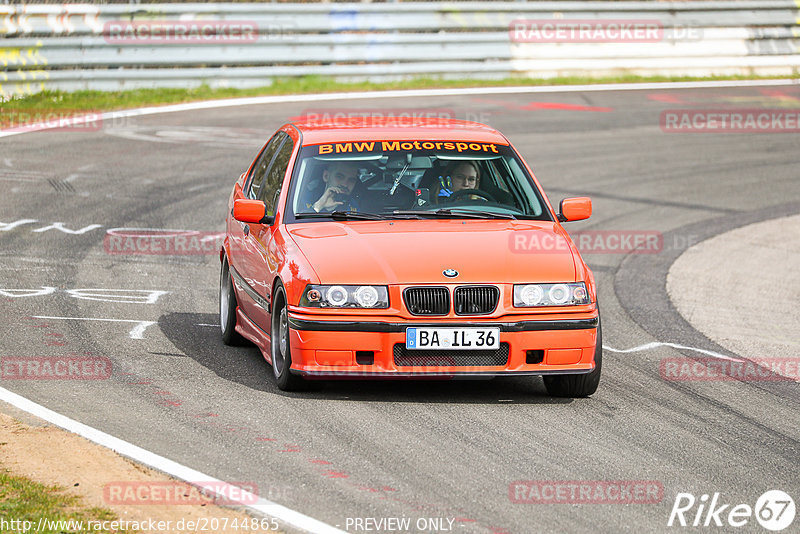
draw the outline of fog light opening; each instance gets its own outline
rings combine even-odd
[[[539,364],[543,362],[544,358],[544,350],[538,349],[536,350],[526,350],[526,364]]]
[[[374,351],[356,351],[356,363],[359,365],[374,365]]]

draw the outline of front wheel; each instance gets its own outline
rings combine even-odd
[[[286,303],[286,294],[283,287],[279,286],[276,290],[273,300],[273,309],[271,325],[271,355],[273,372],[278,388],[284,391],[294,391],[303,389],[305,383],[303,379],[290,371],[292,361],[289,334],[288,315]]]
[[[552,396],[561,397],[587,397],[595,393],[598,387],[600,378],[602,362],[602,335],[601,326],[598,322],[596,342],[596,347],[594,359],[595,363],[595,369],[589,373],[583,374],[545,375],[543,378],[548,394]]]

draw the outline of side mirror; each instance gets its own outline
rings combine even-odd
[[[234,201],[233,214],[234,219],[240,222],[256,224],[272,224],[274,217],[266,215],[266,205],[263,201],[247,199],[237,199]]]
[[[592,205],[590,197],[577,197],[575,198],[567,198],[562,200],[559,207],[559,222],[586,220],[592,215]]]

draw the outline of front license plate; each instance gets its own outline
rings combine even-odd
[[[500,331],[499,327],[481,328],[431,328],[409,327],[406,331],[406,349],[430,349],[464,350],[499,349],[499,335]]]

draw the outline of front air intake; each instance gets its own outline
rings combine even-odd
[[[403,297],[406,307],[412,315],[448,315],[450,308],[449,290],[445,287],[412,287],[404,290]]]
[[[454,297],[454,307],[456,315],[484,315],[492,313],[495,309],[498,303],[500,291],[496,286],[464,286],[455,288]]]

